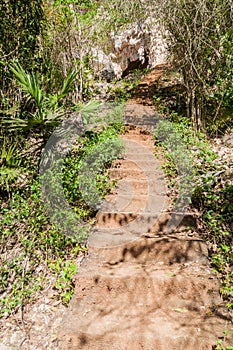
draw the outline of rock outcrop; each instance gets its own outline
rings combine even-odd
[[[107,81],[110,81],[114,79],[119,79],[123,76],[125,76],[131,71],[135,69],[149,68],[153,68],[158,65],[167,63],[167,49],[166,40],[156,24],[151,26],[149,23],[145,23],[141,26],[135,25],[129,29],[122,32],[117,35],[115,33],[111,33],[112,49],[109,54],[105,54],[103,50],[96,48],[94,48],[92,52],[94,63],[95,74],[99,75]]]

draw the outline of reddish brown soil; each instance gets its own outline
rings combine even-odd
[[[153,105],[153,96],[156,90],[158,82],[160,78],[163,74],[166,69],[166,65],[159,65],[143,78],[138,86],[138,87],[134,92],[129,102],[129,104],[140,104],[149,106]]]

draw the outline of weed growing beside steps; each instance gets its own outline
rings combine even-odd
[[[192,182],[192,195],[190,204],[192,209],[199,212],[199,227],[201,232],[208,242],[211,261],[212,266],[222,282],[220,292],[229,309],[233,311],[233,241],[232,234],[233,224],[232,220],[233,202],[233,190],[232,173],[227,173],[227,163],[220,163],[218,159],[218,155],[211,150],[211,145],[206,136],[202,134],[195,135],[191,127],[187,118],[181,117],[173,112],[169,118],[173,129],[180,140],[182,140],[182,145],[176,144],[176,152],[182,151],[182,147],[186,146],[189,156],[193,163],[193,173],[190,178]],[[157,151],[160,149],[163,153],[163,168],[169,180],[169,187],[175,201],[178,194],[178,172],[174,155],[164,144],[156,139]],[[160,122],[156,135],[166,132],[167,123]],[[174,139],[168,136],[167,139],[172,143]]]
[[[76,143],[73,147],[72,151],[66,158],[64,163],[63,180],[63,186],[66,197],[68,200],[74,211],[84,219],[93,218],[96,213],[96,206],[92,207],[87,203],[90,202],[90,197],[93,196],[92,200],[96,199],[94,194],[98,195],[97,201],[103,199],[110,190],[115,184],[109,181],[107,171],[113,160],[119,158],[123,150],[123,145],[119,139],[116,139],[117,135],[123,130],[123,126],[120,124],[114,124],[114,126],[110,126],[99,133],[91,131],[86,132],[86,136],[82,136],[78,138]],[[95,179],[87,178],[85,171],[86,169],[93,174],[96,173]],[[86,192],[80,188],[81,181],[87,189]],[[81,170],[81,174],[77,175]],[[83,200],[87,197],[87,201]]]
[[[36,299],[41,291],[51,287],[50,293],[55,298],[62,299],[66,304],[71,297],[73,291],[74,283],[73,277],[75,272],[75,260],[81,248],[78,244],[65,236],[50,223],[44,209],[40,197],[39,179],[35,179],[23,194],[21,191],[13,193],[11,201],[1,209],[1,264],[0,269],[1,309],[1,316],[7,316],[23,308],[28,302]]]
[[[233,346],[225,346],[224,344],[228,337],[229,333],[229,331],[227,330],[225,330],[222,337],[216,341],[216,345],[213,348],[213,350],[233,350]]]
[[[27,187],[13,191],[11,199],[4,202],[0,209],[0,218],[1,222],[0,235],[1,248],[0,253],[0,317],[8,317],[17,312],[22,312],[29,303],[35,301],[43,292],[47,297],[64,302],[66,306],[71,299],[74,289],[74,278],[77,271],[76,263],[80,252],[85,252],[86,247],[80,245],[74,240],[65,235],[51,223],[46,213],[41,199],[39,178],[37,177],[28,182]],[[82,160],[96,147],[100,147],[101,144],[115,138],[122,129],[121,123],[107,127],[100,132],[88,132],[80,138],[66,159],[64,164],[63,181],[64,190],[68,200],[75,211],[85,220],[90,221],[95,213],[93,209],[88,206],[80,194],[77,173]],[[105,168],[109,166],[109,162],[105,164],[105,159],[99,171],[96,182],[100,196],[104,196],[113,185],[109,183]],[[115,157],[119,157],[121,148],[119,147]]]

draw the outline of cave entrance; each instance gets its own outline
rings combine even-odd
[[[145,53],[143,62],[139,59],[138,59],[134,61],[130,61],[129,57],[128,60],[128,67],[123,71],[122,76],[123,77],[125,77],[134,70],[137,69],[143,69],[148,68],[149,64],[149,56]]]

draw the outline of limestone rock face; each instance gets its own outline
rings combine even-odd
[[[105,54],[102,49],[94,48],[92,54],[94,60],[93,64],[95,73],[103,78],[107,81],[110,81],[114,79],[119,79],[123,76],[125,76],[134,69],[149,68],[153,68],[157,65],[166,63],[167,57],[167,49],[166,40],[156,24],[149,25],[149,23],[145,23],[141,26],[137,25],[131,26],[131,28],[118,34],[111,33],[112,48],[110,54]]]

